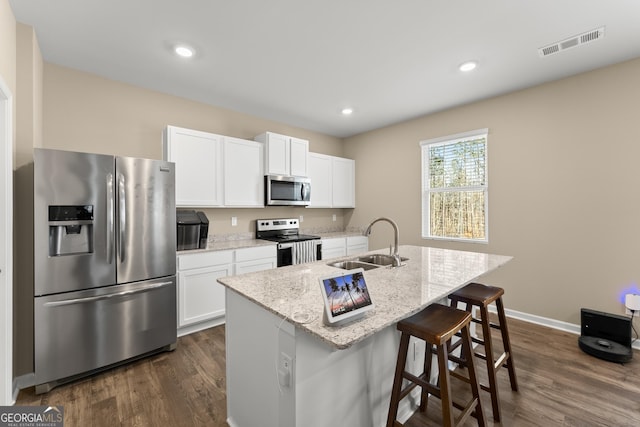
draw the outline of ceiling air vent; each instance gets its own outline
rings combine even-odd
[[[600,28],[560,41],[538,49],[539,56],[544,57],[578,46],[598,40],[604,37],[605,31],[605,27],[600,27]]]

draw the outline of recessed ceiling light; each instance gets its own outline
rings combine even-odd
[[[467,72],[474,70],[477,66],[477,62],[473,61],[467,61],[459,66],[460,71]]]
[[[191,48],[187,46],[183,45],[178,45],[180,46],[176,46],[174,50],[177,55],[184,58],[189,58],[193,56],[195,51]]]
[[[353,109],[351,108],[343,108],[341,111],[342,114],[345,115],[351,115],[353,113]]]

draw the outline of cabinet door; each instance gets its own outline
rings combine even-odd
[[[346,238],[347,245],[346,254],[349,255],[357,255],[368,251],[368,237],[364,236],[350,236]]]
[[[340,158],[334,157],[332,165],[332,174],[333,178],[332,189],[332,195],[333,207],[342,208],[351,208],[355,207],[355,161],[350,159]]]
[[[282,135],[269,132],[268,131],[266,139],[266,159],[265,168],[266,174],[273,175],[281,175],[288,176],[290,169],[289,141],[289,137]]]
[[[187,129],[172,126],[168,126],[165,130],[164,137],[164,159],[175,163],[176,207],[196,207],[221,206],[223,202],[222,171],[222,137],[218,135]]]
[[[308,165],[309,143],[307,140],[291,137],[290,138],[290,172],[291,176],[308,177]]]
[[[346,255],[346,239],[343,237],[339,238],[322,239],[322,247],[321,251],[323,260],[344,256]]]
[[[225,287],[218,283],[216,278],[232,275],[233,271],[231,264],[215,266],[183,271],[178,272],[178,326],[180,327],[200,322],[225,315]]]
[[[309,177],[311,180],[311,185],[310,208],[323,208],[332,207],[332,157],[326,155],[315,153],[309,153]]]
[[[260,207],[264,205],[263,143],[230,137],[224,137],[224,205],[242,207]]]

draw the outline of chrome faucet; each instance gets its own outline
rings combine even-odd
[[[365,236],[369,236],[371,233],[371,229],[373,225],[377,222],[381,221],[385,221],[389,223],[393,226],[395,235],[394,236],[394,241],[393,252],[391,256],[393,259],[392,267],[397,267],[401,266],[401,259],[398,252],[399,230],[397,224],[392,220],[383,216],[372,221],[368,226],[364,233]],[[390,250],[391,253],[391,247]]]

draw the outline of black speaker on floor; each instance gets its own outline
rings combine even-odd
[[[632,321],[631,317],[618,315],[582,308],[581,311],[581,335],[579,338],[579,347],[586,353],[604,360],[620,363],[624,363],[631,360],[633,354],[631,346],[631,339]]]

